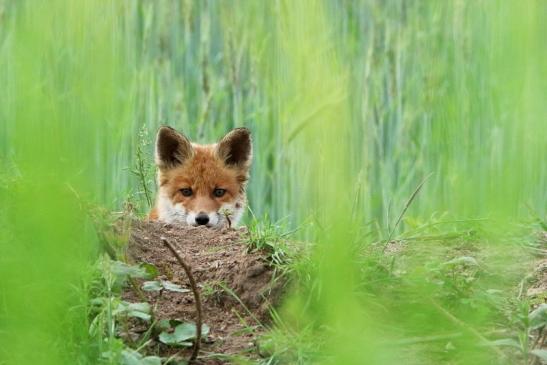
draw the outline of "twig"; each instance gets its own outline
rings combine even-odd
[[[192,362],[197,359],[200,347],[202,326],[202,311],[201,302],[199,294],[195,280],[191,272],[191,268],[189,267],[171,244],[167,240],[165,237],[161,237],[162,242],[171,252],[183,268],[185,272],[188,277],[192,291],[194,296],[196,308],[196,339],[194,345],[193,351],[189,361]]]

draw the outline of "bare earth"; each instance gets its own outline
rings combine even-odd
[[[176,227],[155,222],[139,222],[134,225],[128,248],[128,261],[135,263],[150,263],[156,266],[160,273],[157,279],[168,280],[189,289],[188,279],[183,269],[166,247],[162,244],[161,237],[165,237],[176,249],[191,269],[200,290],[203,308],[203,322],[210,327],[210,332],[201,347],[200,357],[203,364],[220,364],[225,362],[220,355],[206,356],[214,354],[228,355],[246,353],[252,357],[256,354],[255,338],[263,331],[260,323],[267,321],[269,308],[277,302],[283,289],[280,280],[273,280],[274,271],[265,258],[265,254],[258,252],[249,252],[244,240],[247,233],[246,228],[214,230],[201,227]],[[196,322],[196,310],[193,296],[191,291],[183,293],[165,291],[161,293],[143,291],[140,295],[134,288],[128,287],[123,294],[123,299],[132,302],[140,302],[145,300],[152,305],[155,319],[176,319],[187,322]],[[147,348],[150,354],[169,356],[178,353],[186,359],[191,350],[169,347],[160,343],[156,334]],[[134,319],[131,323],[126,337],[135,337],[147,330],[147,324]],[[232,290],[245,305],[241,305],[234,295],[229,293],[226,287]]]

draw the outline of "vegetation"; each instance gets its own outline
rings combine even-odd
[[[153,269],[120,264],[128,231],[111,217],[144,217],[154,199],[152,138],[159,124],[169,124],[200,142],[212,142],[232,127],[247,126],[253,132],[254,158],[248,196],[253,213],[246,216],[251,231],[249,249],[268,249],[275,264],[294,277],[294,290],[288,293],[259,347],[263,363],[386,364],[538,364],[546,360],[546,293],[541,281],[547,241],[547,136],[544,94],[545,86],[544,1],[394,1],[366,0],[232,1],[150,0],[134,1],[0,0],[0,349],[0,364],[156,364],[170,361],[141,353],[152,331],[180,328],[178,338],[165,340],[185,344],[195,336],[185,323],[155,323],[146,304],[124,303],[119,296],[121,284],[130,285],[133,277],[148,277],[147,290],[181,290],[154,278]],[[135,316],[149,322],[150,332],[134,343],[120,338],[125,321]],[[285,232],[292,232],[292,239],[310,246],[306,254],[293,256]],[[243,353],[230,361],[246,361]],[[208,291],[223,290],[221,282]]]

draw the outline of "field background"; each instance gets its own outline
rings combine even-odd
[[[297,229],[294,238],[317,243],[309,263],[300,269],[316,282],[288,299],[284,315],[305,356],[296,355],[300,362],[351,363],[392,363],[391,356],[407,356],[405,363],[436,363],[438,351],[366,345],[381,333],[400,337],[431,334],[438,317],[430,302],[417,300],[433,290],[425,284],[418,249],[415,263],[408,263],[410,286],[392,298],[364,285],[373,275],[354,254],[373,244],[397,239],[435,236],[433,251],[447,243],[440,236],[451,238],[480,233],[474,244],[488,250],[483,256],[497,258],[490,272],[504,291],[516,283],[503,276],[525,271],[531,259],[508,271],[524,253],[520,245],[544,222],[547,210],[547,170],[545,2],[537,1],[173,1],[0,1],[0,344],[0,364],[60,363],[80,353],[79,362],[86,363],[94,350],[87,342],[85,299],[69,289],[90,279],[81,270],[94,262],[99,242],[85,213],[88,204],[118,211],[130,204],[140,216],[148,211],[155,190],[152,161],[154,133],[161,124],[172,125],[196,142],[213,142],[233,127],[246,126],[253,132],[254,160],[248,193],[251,208],[258,220],[271,221],[286,230]],[[461,346],[442,360],[463,363],[471,358],[491,362],[489,350],[468,350],[477,339],[465,331]],[[455,309],[478,329],[495,316],[482,301]],[[402,304],[414,297],[412,312],[424,315],[396,321],[410,310]],[[385,322],[372,314],[378,309],[373,303],[386,308]],[[322,344],[320,351],[303,351],[317,340]],[[442,251],[432,261],[452,258]],[[391,303],[399,301],[396,313]]]

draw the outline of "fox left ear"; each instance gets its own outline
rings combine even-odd
[[[252,151],[251,132],[246,128],[236,128],[231,131],[222,138],[218,143],[217,148],[217,152],[220,158],[224,160],[226,164],[246,169],[250,167],[252,156]]]
[[[191,144],[187,137],[168,126],[162,126],[158,131],[156,139],[155,160],[157,166],[161,169],[169,169],[182,164],[188,159],[193,156],[193,149]]]

